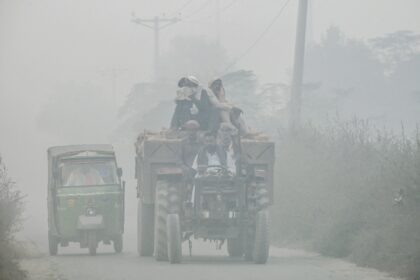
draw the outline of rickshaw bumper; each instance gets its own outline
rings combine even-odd
[[[92,216],[81,215],[78,219],[77,228],[79,230],[94,230],[103,229],[104,227],[104,220],[102,215],[98,215]]]

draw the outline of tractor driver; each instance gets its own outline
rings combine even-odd
[[[219,169],[218,166],[226,168],[230,175],[234,176],[236,173],[236,166],[231,154],[232,153],[227,152],[223,147],[217,144],[216,138],[214,134],[210,132],[206,132],[204,135],[204,139],[205,145],[198,153],[193,163],[192,167],[196,172],[195,177],[199,177],[204,175],[209,172],[218,172]],[[191,205],[195,204],[194,203],[195,191],[195,184],[192,189],[191,196]]]
[[[192,168],[197,171],[197,176],[202,176],[205,172],[214,171],[218,170],[217,166],[225,167],[230,174],[235,175],[236,171],[236,167],[231,153],[227,152],[227,150],[217,144],[216,138],[214,134],[210,132],[206,132],[204,135],[204,139],[205,145],[198,153],[193,163]]]

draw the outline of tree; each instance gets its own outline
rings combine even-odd
[[[369,40],[372,47],[377,53],[379,58],[384,62],[390,66],[393,67],[400,63],[411,59],[419,51],[420,41],[420,34],[416,34],[412,31],[408,30],[401,30],[391,33],[389,33],[383,36],[374,38]]]
[[[89,84],[82,84],[70,83],[57,86],[56,92],[42,110],[38,118],[38,126],[44,131],[68,143],[73,142],[77,143],[84,142],[107,142],[108,137],[115,127],[115,118],[116,114],[111,98],[107,98],[99,88]]]
[[[372,50],[362,41],[347,39],[337,27],[330,27],[327,31],[322,41],[308,48],[306,57],[305,74],[304,78],[306,82],[311,82],[319,85],[319,88],[315,89],[309,94],[308,90],[304,88],[303,95],[303,111],[304,118],[316,121],[321,121],[329,115],[335,115],[338,111],[343,118],[351,118],[356,115],[362,118],[376,118],[384,113],[384,98],[387,86],[387,82],[384,73],[384,66],[375,56]]]

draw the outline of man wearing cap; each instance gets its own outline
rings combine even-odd
[[[189,85],[189,81],[187,77],[184,77],[179,80],[177,94],[175,100],[176,105],[175,110],[172,117],[170,127],[173,129],[181,129],[184,124],[190,120],[193,120],[197,118],[198,110],[194,104],[192,100],[192,96],[194,93],[193,89]]]
[[[219,116],[220,110],[230,110],[230,106],[219,101],[219,100],[210,89],[204,89],[200,84],[199,80],[193,76],[187,76],[185,84],[192,89],[194,93],[191,97],[194,104],[198,109],[197,119],[199,122],[202,130],[206,130],[217,131],[217,128],[220,121]]]

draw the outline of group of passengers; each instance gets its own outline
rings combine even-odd
[[[176,107],[171,122],[171,130],[177,130],[186,131],[188,136],[183,146],[182,157],[182,161],[187,170],[191,170],[198,176],[215,168],[215,166],[220,166],[232,174],[236,174],[236,167],[235,160],[238,156],[232,140],[235,135],[245,135],[249,133],[241,115],[242,111],[227,101],[225,90],[221,79],[216,79],[210,82],[208,88],[204,88],[200,83],[198,79],[193,76],[188,76],[180,79],[178,83],[178,88],[176,98]],[[198,136],[198,131],[202,132],[200,140]]]
[[[176,107],[171,122],[171,129],[179,129],[190,120],[194,120],[198,122],[201,130],[206,130],[216,134],[221,124],[228,124],[237,129],[243,135],[247,134],[248,130],[241,116],[242,112],[239,108],[235,107],[227,101],[225,90],[221,79],[216,79],[210,82],[208,88],[204,88],[200,83],[198,79],[193,76],[188,76],[180,79],[178,83],[178,87],[176,99]]]

